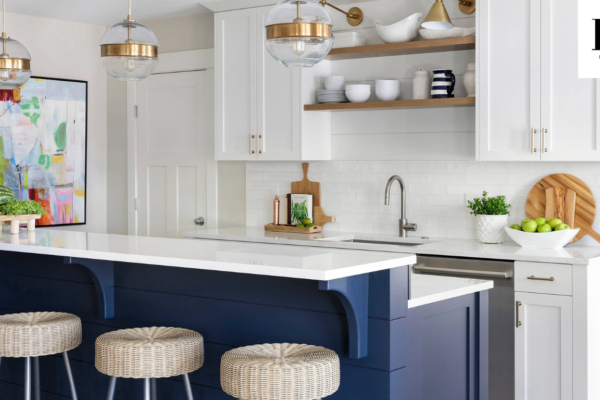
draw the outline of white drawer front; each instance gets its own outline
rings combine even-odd
[[[514,278],[515,280],[515,291],[520,292],[527,292],[547,294],[563,295],[572,296],[572,265],[564,264],[535,263],[531,262],[516,262]]]

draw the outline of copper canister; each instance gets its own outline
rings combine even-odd
[[[275,198],[273,202],[273,225],[279,225],[280,205],[280,201],[278,196],[275,196]]]

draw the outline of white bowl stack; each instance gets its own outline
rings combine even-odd
[[[366,102],[370,98],[371,94],[371,85],[365,85],[355,84],[353,85],[346,85],[345,90],[346,97],[353,103],[357,103]]]
[[[344,87],[345,78],[342,76],[329,76],[325,78],[325,82],[326,90],[318,90],[318,102],[327,104],[348,102],[348,100],[346,97]]]
[[[393,101],[397,100],[400,96],[401,92],[401,84],[399,80],[376,80],[376,94],[377,98],[381,101]]]

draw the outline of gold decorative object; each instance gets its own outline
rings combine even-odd
[[[361,9],[357,7],[354,7],[349,10],[349,12],[346,12],[339,8],[327,2],[327,0],[320,0],[320,1],[324,8],[327,5],[336,10],[346,15],[348,23],[352,26],[356,26],[360,25],[363,20],[364,15]]]
[[[459,0],[459,8],[463,14],[471,14],[475,11],[476,7],[476,0]]]
[[[443,0],[436,0],[422,24],[422,27],[426,29],[443,30],[450,29],[454,26],[450,18],[444,5]]]

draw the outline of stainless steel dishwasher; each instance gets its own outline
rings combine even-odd
[[[515,389],[515,375],[514,304],[514,262],[428,256],[418,256],[417,263],[413,268],[413,273],[476,278],[494,281],[494,288],[490,291],[489,299],[489,400],[509,400],[514,399]]]

